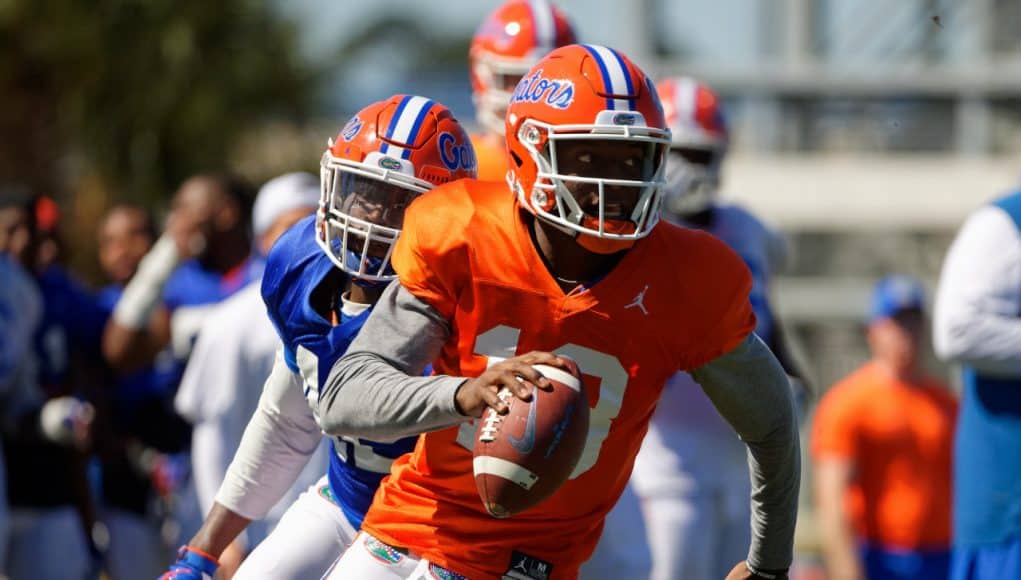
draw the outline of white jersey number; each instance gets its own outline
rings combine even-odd
[[[377,473],[389,473],[393,459],[380,455],[370,446],[361,443],[355,438],[340,436],[333,436],[335,453],[342,461],[360,469]],[[304,395],[318,424],[319,414],[318,405],[319,399],[318,358],[314,353],[303,346],[299,345],[296,352],[296,360],[300,373],[303,385]]]
[[[572,480],[591,468],[596,462],[603,444],[607,437],[613,421],[618,416],[628,383],[628,376],[624,368],[615,357],[584,347],[569,343],[551,350],[574,359],[585,374],[596,376],[600,381],[599,401],[595,408],[591,409],[589,430],[582,456],[571,475]],[[488,367],[516,355],[520,330],[501,324],[476,338],[476,353],[488,356]],[[466,448],[472,449],[475,431],[474,421],[461,424],[457,441]]]

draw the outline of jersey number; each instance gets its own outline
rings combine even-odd
[[[573,358],[585,374],[596,376],[600,380],[598,404],[590,411],[589,430],[582,456],[571,475],[572,480],[591,468],[597,460],[603,444],[609,433],[612,423],[618,416],[628,383],[627,372],[615,357],[584,347],[569,343],[551,350],[557,353]],[[516,354],[520,330],[501,324],[476,338],[476,353],[488,356],[488,367]],[[475,422],[461,423],[457,439],[458,443],[470,450],[473,446],[475,431]]]
[[[361,443],[358,439],[344,436],[333,436],[333,449],[340,460],[356,468],[372,472],[388,474],[394,459],[378,454],[372,446]],[[319,359],[314,353],[303,346],[299,345],[296,352],[296,361],[303,384],[304,395],[318,423],[319,420],[318,408],[319,396]]]

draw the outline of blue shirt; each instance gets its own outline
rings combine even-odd
[[[119,423],[125,424],[130,422],[133,412],[141,401],[151,398],[169,395],[175,386],[176,366],[162,365],[159,369],[153,365],[114,379],[113,394],[115,418]],[[97,296],[97,302],[107,315],[111,315],[124,290],[120,284],[111,284],[100,290]]]
[[[263,264],[262,260],[256,257],[250,257],[230,271],[222,274],[216,271],[207,269],[196,259],[185,261],[175,269],[164,287],[163,298],[165,306],[172,311],[184,306],[191,306],[217,303],[230,296],[254,280],[258,280],[262,272]]]
[[[67,382],[71,353],[79,353],[98,361],[101,355],[100,346],[107,315],[99,305],[94,295],[59,265],[52,265],[36,278],[43,301],[43,315],[34,340],[34,346],[39,362],[39,384],[51,395],[66,394]]]
[[[339,300],[339,293],[346,285],[347,278],[315,242],[315,219],[312,215],[291,227],[275,244],[268,257],[262,284],[262,294],[270,317],[283,343],[284,358],[291,371],[302,375],[306,398],[313,402],[335,362],[343,355],[369,315],[368,309],[356,316],[340,315],[340,324],[335,326],[312,305],[327,303],[331,297]],[[382,478],[388,474],[393,460],[413,449],[418,437],[405,438],[392,443],[380,443],[358,438],[334,437],[328,472],[329,484],[339,506],[353,526],[359,528]]]

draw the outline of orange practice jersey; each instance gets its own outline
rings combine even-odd
[[[846,503],[857,531],[866,541],[888,548],[911,549],[947,549],[951,540],[951,465],[957,402],[937,381],[926,380],[918,384],[905,384],[890,376],[872,362],[856,371],[832,388],[822,400],[814,419],[811,455],[817,460],[829,458],[851,460],[855,467],[855,480]]]
[[[506,146],[503,137],[489,133],[484,134],[475,134],[470,137],[475,150],[478,166],[478,181],[498,181],[502,183],[506,183],[506,175],[509,168]]]
[[[414,452],[397,460],[376,496],[362,528],[385,542],[405,547],[437,564],[472,578],[497,578],[507,571],[514,551],[553,565],[551,578],[572,578],[596,546],[604,518],[624,488],[664,382],[679,369],[695,368],[736,347],[752,330],[756,322],[748,298],[752,279],[739,257],[711,235],[662,223],[633,247],[611,272],[587,290],[577,289],[566,296],[549,273],[531,241],[525,214],[503,184],[463,180],[427,192],[410,206],[392,261],[403,285],[451,321],[451,334],[434,365],[437,373],[475,377],[485,370],[489,355],[507,357],[539,349],[572,356],[583,371],[591,409],[590,432],[582,458],[571,479],[546,502],[508,519],[496,519],[486,513],[474,483],[472,463],[473,424],[422,435]]]

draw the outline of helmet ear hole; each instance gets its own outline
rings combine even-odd
[[[516,152],[512,151],[510,153],[512,159],[516,166],[520,168],[523,164],[523,163],[522,159],[518,156]]]

